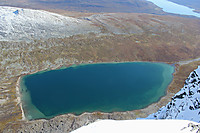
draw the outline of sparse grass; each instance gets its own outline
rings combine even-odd
[[[200,67],[200,61],[197,61],[187,64],[179,66],[176,66],[177,69],[174,75],[174,77],[173,81],[169,87],[168,91],[171,93],[177,93],[183,86],[185,81],[188,77],[191,72],[198,68],[199,65]]]

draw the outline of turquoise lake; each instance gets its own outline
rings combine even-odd
[[[104,112],[129,111],[143,108],[159,100],[166,93],[166,89],[171,82],[173,78],[174,67],[170,65],[162,63],[138,62],[130,62],[126,63],[109,63],[89,64],[77,65],[65,68],[54,70],[44,71],[28,75],[22,77],[20,83],[20,87],[22,106],[25,113],[25,117],[30,120],[35,119],[44,118],[48,119],[61,114],[72,113],[78,115],[85,112],[93,112],[97,111]]]

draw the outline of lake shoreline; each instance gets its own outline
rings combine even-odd
[[[196,58],[196,59],[182,61],[176,62],[163,62],[151,61],[151,63],[161,63],[168,64],[174,66],[174,69],[173,78],[171,82],[166,89],[166,94],[162,97],[156,102],[149,105],[141,109],[137,110],[128,111],[118,112],[107,113],[96,111],[91,113],[85,112],[79,115],[76,115],[71,113],[58,115],[52,118],[50,119],[52,119],[65,115],[69,115],[75,117],[80,117],[85,115],[86,113],[87,115],[89,114],[91,115],[96,113],[107,114],[124,114],[122,113],[129,114],[133,114],[136,112],[142,112],[144,116],[140,116],[143,118],[147,117],[148,115],[157,111],[160,107],[161,106],[159,105],[164,106],[169,102],[171,101],[171,98],[176,94],[172,92],[171,93],[170,87],[172,86],[175,79],[174,75],[176,75],[179,69],[182,65],[184,65],[188,64],[192,62],[199,61],[200,58]],[[20,88],[20,80],[23,76],[36,73],[42,71],[46,71],[60,69],[63,67],[64,68],[71,67],[82,64],[92,64],[113,63],[124,63],[131,62],[129,61],[125,61],[123,62],[85,62],[83,63],[83,62],[75,64],[64,65],[60,65],[53,68],[47,68],[33,72],[31,72],[26,74],[22,74],[18,79],[16,86],[17,103],[18,105],[19,103],[22,114],[22,120],[27,121],[47,120],[51,120],[42,118],[40,119],[28,120],[25,116],[24,111],[22,106]],[[130,61],[132,62],[147,62],[149,61]],[[162,101],[168,101],[166,102],[162,103],[164,102]],[[181,89],[180,87],[179,91]]]
[[[174,65],[170,63],[164,62],[156,62],[140,61],[134,61],[132,62],[128,61],[126,62],[93,62],[77,64],[72,64],[60,66],[57,66],[53,68],[47,68],[40,71],[38,69],[38,71],[25,74],[21,75],[18,79],[17,83],[16,90],[18,96],[17,99],[19,100],[17,100],[19,104],[22,111],[22,120],[30,121],[46,119],[47,120],[54,119],[52,118],[59,117],[61,115],[66,115],[64,114],[60,114],[59,116],[59,114],[49,119],[47,118],[43,118],[28,120],[28,118],[26,118],[24,112],[21,100],[22,94],[20,92],[20,80],[21,80],[23,76],[33,74],[40,72],[42,73],[45,72],[53,70],[66,69],[64,68],[73,67],[79,65],[98,64],[106,64],[111,63],[109,64],[122,63],[127,63],[142,62],[155,63],[168,64],[174,67],[174,71],[173,74],[175,73],[175,69],[176,69]],[[166,97],[168,94],[168,89],[173,80],[172,78],[172,80],[168,86],[165,91],[166,91],[166,94],[164,96],[160,97],[158,101],[154,102],[147,106],[143,108],[135,110],[128,111],[112,112],[108,112],[110,113],[104,112],[96,111],[89,113],[91,112],[84,112],[79,115],[76,115],[72,113],[65,113],[67,114],[75,116],[73,117],[77,117],[81,116],[80,117],[86,113],[87,114],[99,113],[99,112],[103,114],[105,113],[105,114],[122,113],[127,113],[134,112],[140,110],[146,110],[148,108],[153,108],[150,106],[154,106],[154,104],[159,102],[160,100],[164,98],[165,99],[170,97]]]
[[[22,116],[22,120],[26,120],[24,112],[22,105],[21,97],[20,88],[20,84],[21,76],[20,76],[17,81],[16,86],[16,94],[17,100],[16,98],[17,104],[18,105],[19,105],[21,110]]]
[[[161,107],[166,105],[176,93],[180,91],[180,90],[183,86],[184,82],[188,76],[192,71],[196,69],[196,67],[200,65],[200,61],[188,62],[188,64],[179,64],[177,60],[177,62],[163,62],[175,66],[175,71],[173,75],[173,80],[166,90],[167,91],[165,96],[161,98],[158,102],[154,103],[153,103],[145,108],[138,110],[122,112],[104,113],[99,112],[87,113],[87,112],[77,116],[73,114],[66,114],[58,115],[50,119],[45,119],[25,120],[21,121],[22,123],[20,129],[17,130],[24,132],[26,128],[27,129],[34,127],[34,130],[40,131],[43,127],[44,124],[53,124],[53,126],[59,126],[62,130],[66,132],[70,132],[78,128],[101,119],[123,120],[130,120],[140,118],[145,118],[149,115],[158,111]],[[44,131],[50,131],[49,127],[48,129]],[[194,59],[189,59],[191,60],[186,60],[184,61],[189,61]],[[71,66],[72,64],[70,65],[65,65],[67,66]],[[58,129],[53,129],[56,130]]]

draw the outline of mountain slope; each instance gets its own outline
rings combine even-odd
[[[151,13],[164,14],[164,12],[162,10],[152,3],[149,2],[145,0],[122,0],[124,1],[118,0],[71,0],[8,0],[0,0],[0,5],[6,5],[11,6],[24,7],[36,9],[41,9],[45,10],[52,9],[60,10],[61,9],[67,11],[87,12],[127,12],[125,13],[131,12],[135,12],[140,13],[138,12],[147,13]]]
[[[157,112],[148,116],[147,118],[150,119],[180,119],[189,120],[197,122],[200,122],[200,80],[200,65],[197,69],[191,73],[185,82],[185,84],[183,88],[177,93],[175,95],[172,99],[172,101],[167,104],[167,105],[163,107]]]
[[[198,10],[200,10],[200,7],[199,0],[189,0],[191,1],[185,0],[180,0],[182,1],[178,0],[169,0],[169,1],[182,5],[192,8]]]
[[[200,31],[199,20],[197,19],[188,19],[176,17],[168,16],[160,16],[147,14],[135,13],[129,13],[131,14],[123,13],[115,13],[99,14],[95,14],[90,16],[80,17],[79,18],[64,16],[57,14],[45,11],[26,9],[11,7],[6,7],[0,6],[0,41],[19,41],[36,40],[52,38],[61,38],[68,37],[73,35],[91,33],[96,33],[121,34],[121,35],[128,34],[142,34],[149,33],[147,34],[157,35],[165,33],[170,34],[173,36],[179,34],[184,37],[186,33],[192,36],[190,37],[187,35],[188,38],[196,38],[196,35],[199,35]],[[197,40],[194,44],[198,44],[198,39],[190,39],[193,40]],[[187,39],[185,36],[182,40]]]
[[[0,41],[15,40],[24,40],[39,39],[43,38],[60,37],[65,37],[78,34],[82,34],[90,32],[98,32],[99,30],[97,27],[93,26],[91,22],[74,18],[70,17],[63,16],[56,14],[44,11],[35,10],[18,8],[10,7],[4,7],[0,6]]]

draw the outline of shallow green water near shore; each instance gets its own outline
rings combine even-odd
[[[111,63],[89,64],[75,66],[62,69],[39,72],[34,74],[24,76],[20,82],[22,98],[22,105],[27,119],[50,118],[60,114],[71,113],[78,115],[84,112],[90,112],[99,111],[104,112],[127,111],[139,109],[143,108],[159,100],[163,96],[165,95],[166,89],[172,80],[173,77],[174,67],[170,65],[162,63],[136,62],[129,62],[127,63]]]

